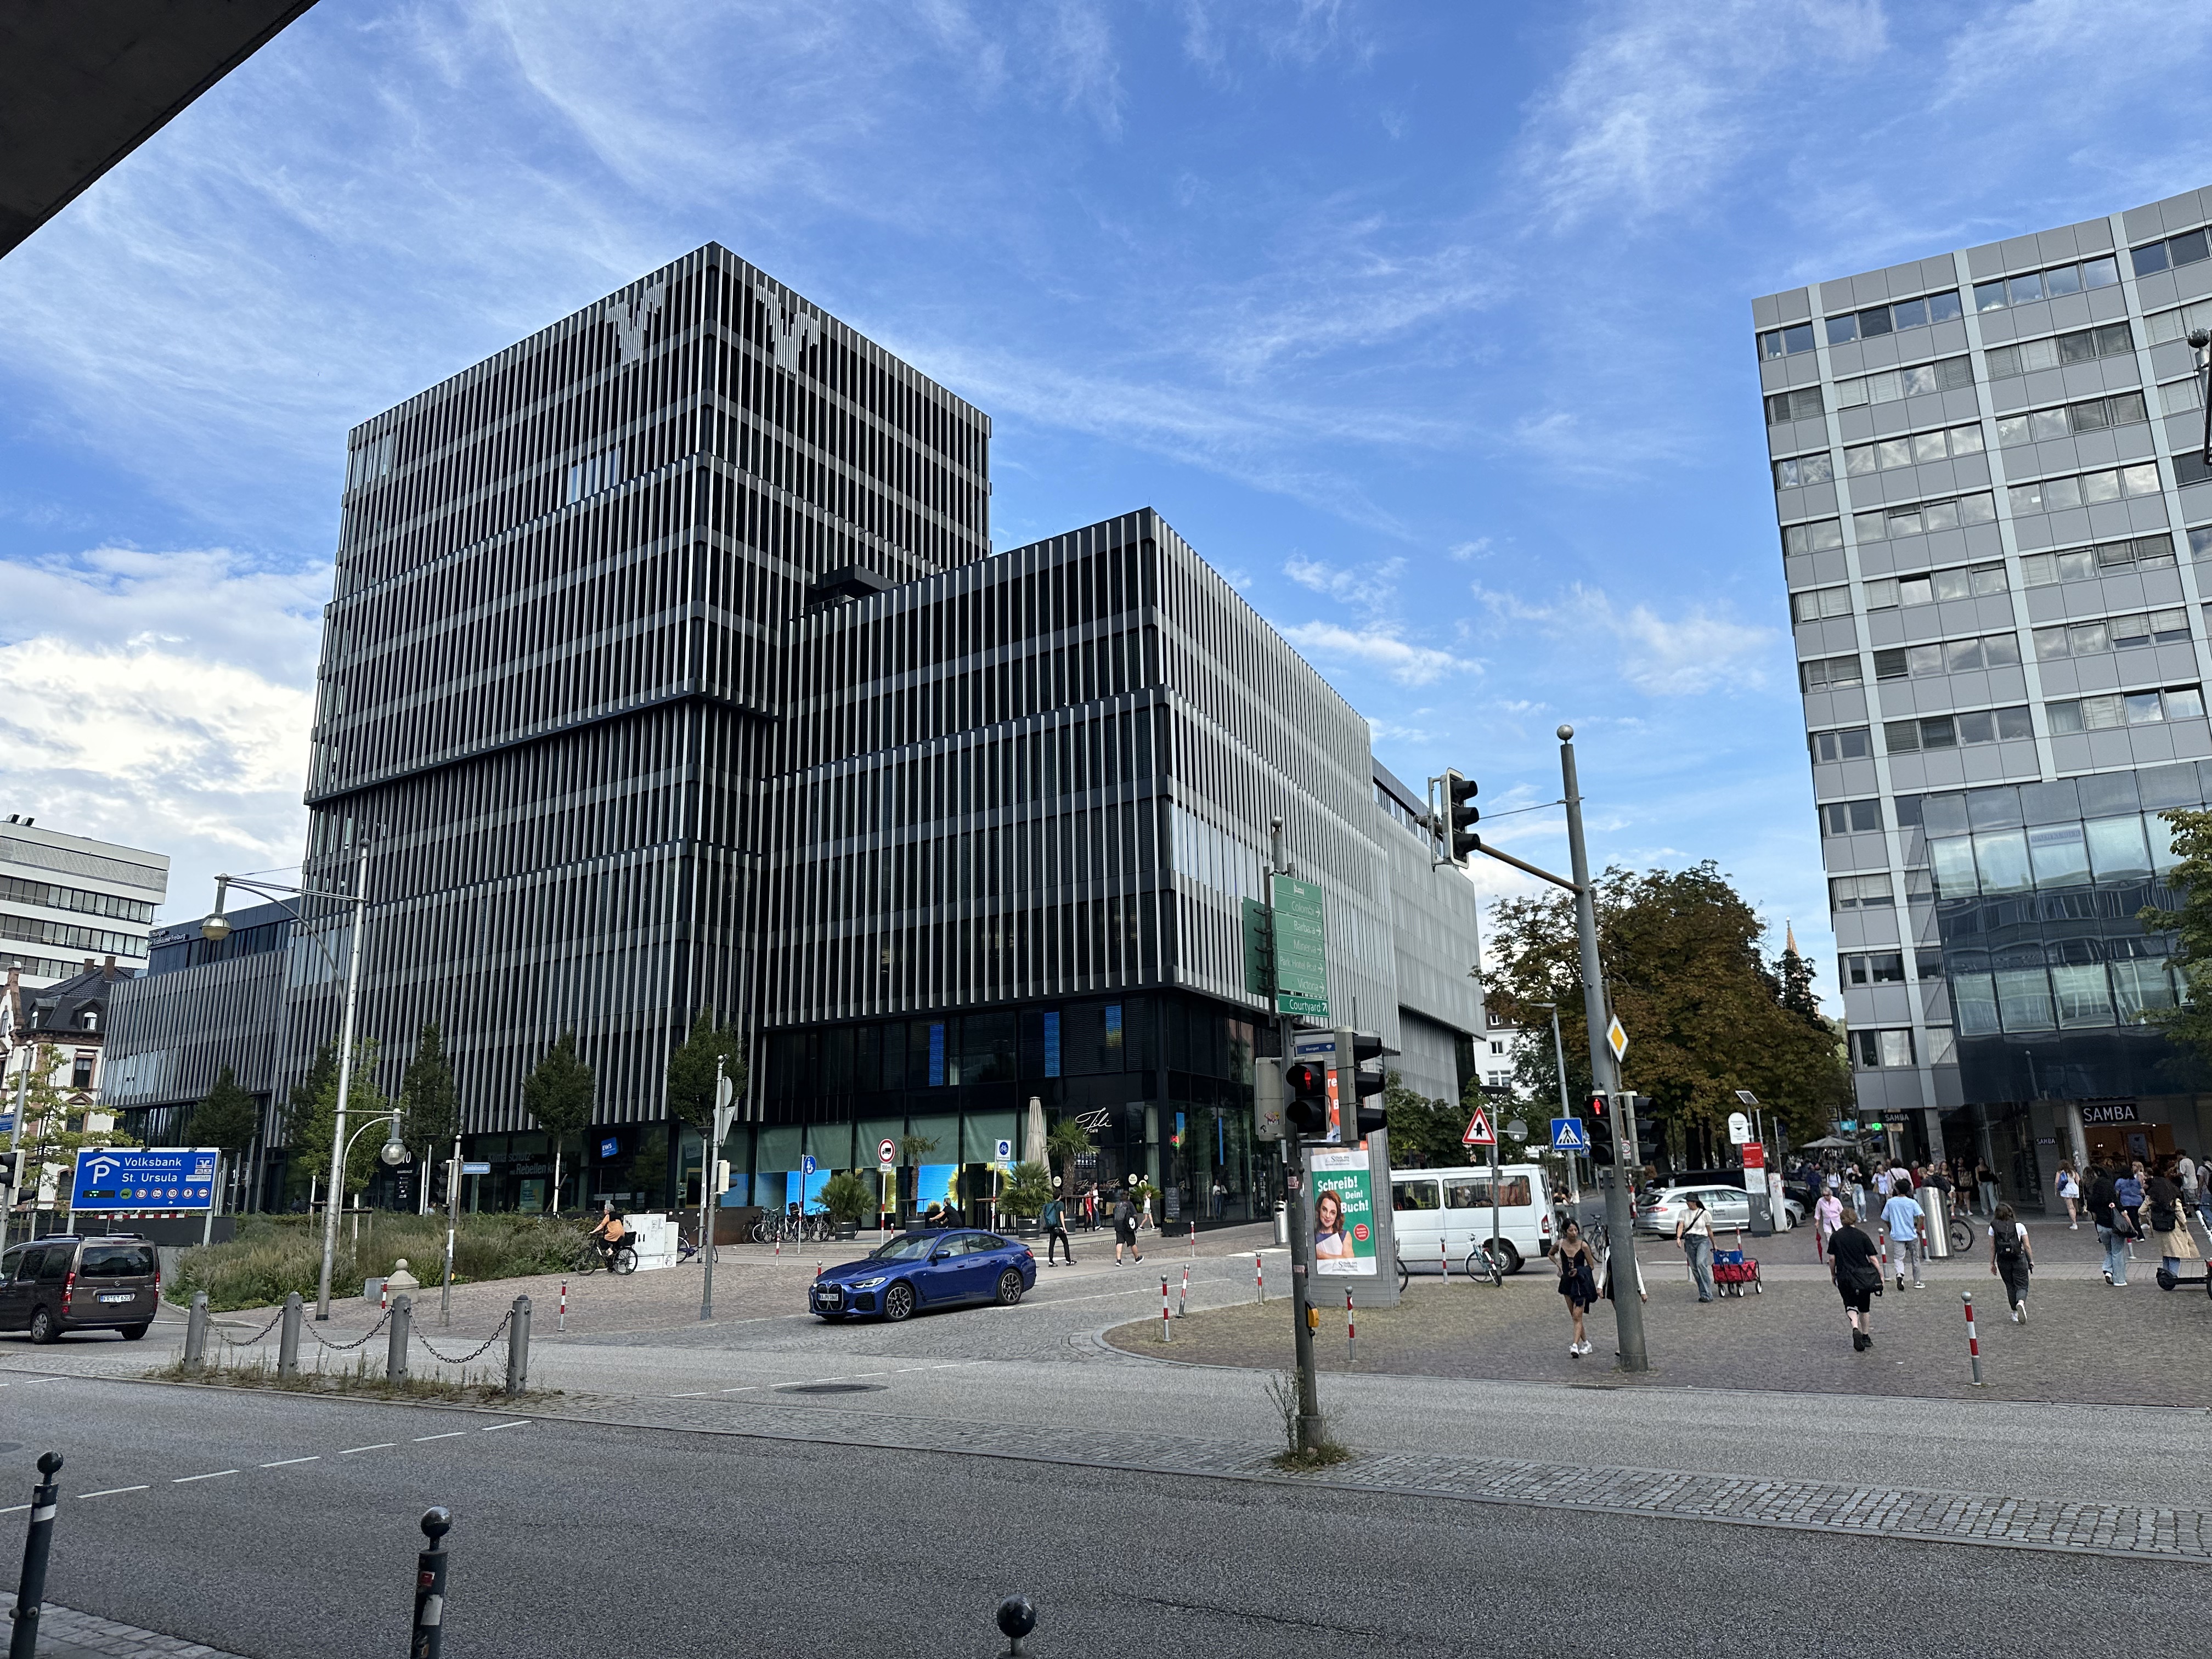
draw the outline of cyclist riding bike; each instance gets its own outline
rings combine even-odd
[[[611,1269],[617,1251],[629,1236],[629,1231],[623,1218],[609,1206],[589,1236],[605,1261]]]

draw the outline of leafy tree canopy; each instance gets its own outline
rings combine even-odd
[[[335,1044],[326,1044],[305,1082],[295,1089],[285,1131],[292,1156],[288,1159],[286,1183],[289,1191],[305,1193],[311,1180],[325,1182],[330,1171],[336,1130],[339,1073]],[[349,1195],[363,1190],[379,1166],[378,1156],[384,1137],[372,1132],[355,1135],[371,1118],[391,1116],[392,1103],[374,1082],[380,1046],[375,1039],[365,1039],[356,1045],[351,1075],[348,1084],[346,1133],[354,1141],[344,1168],[344,1193]],[[312,1085],[315,1092],[304,1094]]]
[[[459,1128],[457,1096],[452,1069],[443,1050],[441,1029],[435,1022],[426,1022],[420,1030],[416,1054],[408,1065],[402,1084],[402,1138],[417,1157],[418,1167],[426,1170],[451,1153],[451,1144]]]
[[[574,1032],[564,1031],[524,1082],[524,1108],[558,1146],[579,1133],[589,1124],[595,1103],[595,1079],[592,1069],[577,1056]]]
[[[248,1150],[259,1131],[260,1111],[253,1097],[236,1083],[232,1066],[223,1066],[209,1096],[193,1109],[185,1133],[191,1145],[218,1147],[234,1157]]]
[[[1681,871],[1636,873],[1613,866],[1598,880],[1595,901],[1601,960],[1608,976],[1613,1009],[1631,1036],[1623,1085],[1652,1098],[1659,1119],[1675,1131],[1675,1143],[1704,1141],[1740,1104],[1734,1091],[1747,1088],[1802,1141],[1824,1133],[1853,1097],[1849,1068],[1835,1030],[1820,1013],[1811,965],[1792,951],[1770,963],[1759,951],[1763,927],[1756,915],[1711,861]],[[1585,1099],[1591,1088],[1573,897],[1563,894],[1504,901],[1495,910],[1486,997],[1490,1009],[1533,1027],[1541,1002],[1558,1004],[1571,1098]],[[1552,1044],[1524,1042],[1516,1057],[1517,1079],[1537,1099],[1556,1097],[1558,1087]]]
[[[2212,1065],[2212,809],[2181,807],[2158,814],[2171,828],[2171,846],[2177,860],[2166,876],[2166,884],[2179,901],[2179,911],[2148,906],[2137,914],[2147,932],[2172,933],[2175,960],[2180,969],[2190,1000],[2169,1009],[2146,1009],[2140,1018],[2160,1027],[2181,1050],[2165,1068],[2180,1086],[2193,1089],[2204,1087],[2205,1073]]]
[[[717,1024],[713,1009],[700,1010],[684,1043],[671,1054],[666,1079],[671,1111],[683,1121],[705,1132],[712,1129],[718,1059],[733,1087],[733,1100],[743,1099],[748,1082],[742,1042],[734,1028]]]

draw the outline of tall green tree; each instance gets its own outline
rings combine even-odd
[[[402,1139],[414,1154],[419,1176],[418,1209],[427,1213],[430,1200],[429,1171],[449,1150],[459,1127],[457,1094],[450,1064],[443,1050],[441,1027],[434,1022],[425,1022],[419,1030],[416,1053],[407,1066],[402,1081]]]
[[[339,1073],[335,1043],[325,1046],[307,1080],[295,1088],[285,1128],[288,1146],[287,1191],[303,1194],[328,1180],[336,1129]],[[393,1104],[374,1081],[380,1047],[376,1039],[364,1039],[356,1045],[348,1090],[346,1129],[352,1146],[345,1161],[343,1189],[339,1200],[363,1190],[379,1166],[378,1154],[384,1139],[374,1133],[354,1133],[372,1118],[391,1116]]]
[[[595,1078],[590,1067],[578,1058],[574,1030],[564,1031],[524,1082],[524,1107],[546,1133],[554,1147],[556,1164],[552,1206],[558,1209],[560,1154],[569,1138],[580,1134],[591,1121],[595,1104]]]
[[[1612,1008],[1631,1036],[1623,1084],[1650,1097],[1671,1143],[1684,1152],[1710,1150],[1714,1133],[1739,1106],[1734,1091],[1748,1088],[1798,1140],[1823,1133],[1852,1097],[1848,1065],[1812,991],[1813,969],[1800,957],[1769,963],[1758,948],[1764,929],[1758,915],[1709,860],[1680,872],[1606,870],[1595,893],[1601,960],[1608,976]],[[1486,1000],[1510,1018],[1522,1005],[1558,1004],[1571,1097],[1586,1097],[1590,1087],[1578,946],[1571,895],[1505,900],[1495,911]],[[1557,1097],[1556,1063],[1550,1043],[1522,1043],[1516,1060],[1518,1079],[1535,1099]]]
[[[1060,1162],[1065,1192],[1072,1195],[1076,1188],[1077,1160],[1089,1153],[1093,1145],[1091,1133],[1077,1117],[1061,1117],[1052,1125],[1046,1137],[1048,1157]]]
[[[2186,999],[2171,1006],[2156,1006],[2154,995],[2138,989],[2136,1000],[2143,1005],[2136,1017],[2161,1029],[2180,1051],[2162,1068],[2183,1087],[2200,1088],[2212,1065],[2212,809],[2181,807],[2158,814],[2169,825],[2175,861],[2164,879],[2180,905],[2178,910],[2148,906],[2137,914],[2146,931],[2170,936],[2173,963],[2179,969]]]
[[[193,1146],[218,1147],[234,1158],[250,1148],[260,1129],[260,1111],[253,1097],[237,1084],[232,1066],[222,1066],[208,1097],[193,1108],[185,1133]]]
[[[1462,1139],[1468,1121],[1467,1109],[1443,1099],[1425,1097],[1406,1086],[1400,1073],[1389,1071],[1383,1098],[1391,1162],[1395,1168],[1458,1166],[1473,1162],[1474,1149],[1465,1146]]]
[[[722,1063],[722,1074],[732,1081],[733,1100],[743,1097],[748,1083],[742,1041],[734,1028],[717,1025],[712,1008],[700,1010],[684,1042],[671,1054],[666,1078],[670,1110],[679,1119],[704,1132],[712,1130],[718,1060]]]

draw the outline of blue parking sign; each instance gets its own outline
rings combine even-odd
[[[70,1206],[76,1210],[100,1213],[149,1211],[207,1211],[215,1200],[220,1151],[213,1148],[151,1148],[148,1149],[83,1149],[78,1152]]]

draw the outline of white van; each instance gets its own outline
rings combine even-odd
[[[1477,1242],[1492,1239],[1491,1174],[1486,1166],[1392,1170],[1393,1224],[1399,1259],[1412,1274],[1441,1273],[1439,1241],[1455,1275]],[[1505,1273],[1517,1272],[1528,1258],[1550,1255],[1553,1241],[1552,1200],[1543,1168],[1534,1164],[1502,1164],[1498,1173],[1498,1231],[1492,1249]]]

